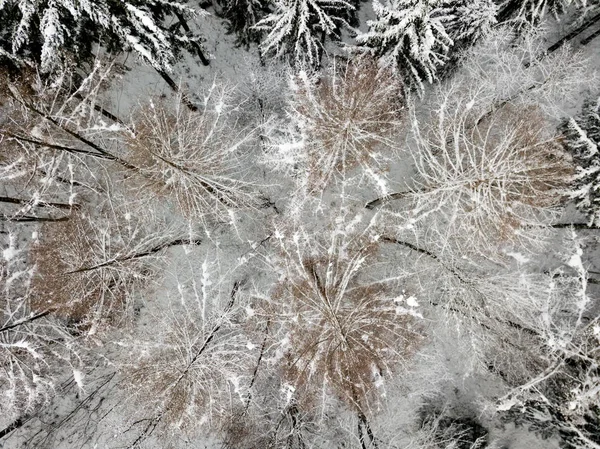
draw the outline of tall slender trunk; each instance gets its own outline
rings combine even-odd
[[[70,204],[51,202],[43,202],[43,201],[36,204],[37,207],[51,207],[66,210],[76,209],[74,210],[80,209],[80,205],[76,204],[70,205]],[[30,204],[31,200],[20,199],[11,197],[6,197],[0,196],[0,202],[12,204],[25,205]]]
[[[210,65],[210,61],[206,57],[203,52],[200,44],[195,41],[191,41],[191,44],[194,48],[203,65],[206,66]],[[186,33],[191,34],[191,30],[188,25],[182,13],[176,10],[175,14],[180,24],[183,28]]]
[[[181,94],[181,102],[189,109],[193,112],[198,112],[198,107],[191,102],[186,94],[181,92],[179,87],[171,77],[163,70],[156,68],[155,69],[157,72],[175,93]]]
[[[548,54],[553,52],[564,45],[567,42],[571,40],[591,26],[600,21],[600,13],[599,13],[592,17],[591,17],[582,23],[582,25],[572,31],[565,36],[547,49],[546,53]],[[592,36],[582,41],[584,45],[588,43],[596,36],[593,35]],[[600,30],[595,33],[600,33]]]
[[[5,437],[10,433],[15,430],[21,427],[25,424],[26,420],[27,419],[21,418],[19,418],[11,423],[9,426],[1,430],[0,431],[0,440]]]
[[[162,243],[142,252],[131,254],[125,256],[119,257],[88,267],[84,267],[65,273],[68,274],[73,274],[91,271],[116,264],[149,256],[171,247],[185,245],[199,245],[203,241],[199,239],[178,239]]]
[[[0,221],[20,222],[24,223],[41,222],[39,223],[48,222],[64,222],[69,220],[71,217],[67,216],[56,218],[48,217],[22,216],[10,217],[6,215],[2,214],[0,217]]]

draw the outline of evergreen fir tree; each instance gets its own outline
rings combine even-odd
[[[526,24],[530,24],[534,25],[538,23],[549,13],[556,17],[560,14],[564,13],[567,7],[574,2],[571,0],[504,0],[502,1],[496,0],[499,5],[498,22],[513,21],[520,25]]]
[[[564,144],[571,153],[578,167],[571,196],[577,200],[577,207],[588,216],[590,225],[600,226],[600,101],[600,97],[595,101],[587,100],[584,104],[580,115],[563,123],[561,129],[565,137]]]
[[[475,42],[486,35],[497,21],[496,17],[498,8],[493,0],[447,0],[436,11],[436,16],[438,16],[443,20],[446,31],[452,39],[454,43],[454,47],[461,47],[460,43],[468,45]]]
[[[447,54],[447,58],[444,63],[443,72],[438,70],[438,77],[446,77],[459,65],[461,54],[489,33],[493,25],[497,23],[496,17],[498,8],[493,0],[443,0],[442,4],[432,12],[432,15],[440,20],[453,43]]]
[[[248,48],[252,42],[260,42],[263,33],[254,27],[264,16],[270,12],[267,1],[263,0],[227,0],[224,6],[222,16],[228,20],[227,29],[228,33],[237,35],[236,41],[238,45]]]
[[[442,4],[439,0],[387,0],[383,5],[378,0],[374,0],[373,7],[377,18],[373,21],[367,21],[369,29],[367,33],[359,34],[356,38],[359,48],[375,57],[379,58],[381,64],[399,72],[407,87],[422,92],[424,88],[424,82],[432,83],[436,78],[436,69],[446,61],[445,55],[453,43],[444,26],[444,18],[438,16],[436,8]]]
[[[104,0],[4,0],[0,2],[0,22],[3,28],[0,32],[0,60],[17,66],[21,64],[38,65],[44,74],[57,71],[71,60],[79,63],[92,59],[94,44],[101,43],[109,51],[133,50],[141,59],[160,70],[170,70],[178,48],[191,46],[195,39],[169,30],[161,24],[165,16],[173,14],[180,16],[194,14],[193,10],[182,4],[167,0],[124,0],[120,1]]]
[[[339,40],[342,26],[348,26],[347,17],[354,7],[344,0],[275,0],[275,10],[256,25],[254,29],[267,32],[267,34],[260,46],[262,53],[282,57],[287,56],[293,65],[307,64],[314,67],[320,65],[323,49],[326,39]]]

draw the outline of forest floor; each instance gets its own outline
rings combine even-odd
[[[128,447],[133,442],[124,437],[131,429],[145,424],[133,424],[122,417],[133,410],[111,398],[111,392],[123,381],[116,376],[112,357],[121,358],[128,351],[136,351],[128,339],[127,333],[152,337],[158,318],[177,310],[173,303],[185,300],[174,294],[182,285],[191,285],[193,278],[200,282],[203,270],[214,277],[214,292],[226,296],[233,282],[240,279],[250,279],[255,289],[260,291],[261,280],[252,261],[259,258],[261,242],[269,237],[265,225],[278,215],[271,207],[249,217],[232,216],[230,226],[222,226],[203,236],[204,240],[200,246],[169,249],[166,257],[164,278],[140,302],[139,316],[134,329],[114,333],[104,349],[106,360],[86,373],[85,389],[81,390],[72,376],[67,376],[57,390],[57,395],[41,414],[30,420],[9,436],[0,440],[0,448],[53,447],[59,449]],[[398,429],[409,428],[414,420],[414,404],[440,390],[450,391],[445,407],[453,409],[450,413],[459,416],[474,415],[490,432],[488,449],[559,449],[558,441],[540,438],[526,428],[498,422],[494,410],[489,409],[490,399],[506,393],[496,376],[487,375],[475,366],[469,355],[471,342],[467,331],[458,341],[456,331],[443,329],[436,324],[444,319],[444,315],[433,310],[427,313],[424,327],[433,337],[412,364],[405,382],[411,389],[386,392],[388,396],[397,395],[395,403],[381,420],[394,419]],[[197,25],[206,39],[204,46],[210,58],[210,66],[203,66],[195,55],[185,54],[171,75],[193,102],[201,102],[203,93],[217,80],[250,92],[266,79],[275,84],[287,83],[285,66],[271,60],[263,64],[255,47],[248,50],[235,46],[235,36],[226,34],[222,21],[214,16],[200,17]],[[176,95],[154,69],[141,65],[130,57],[123,60],[125,70],[117,83],[105,91],[106,103],[118,117],[126,117],[138,108],[141,100]],[[249,176],[262,182],[261,190],[280,210],[284,210],[290,194],[286,180],[264,171]],[[589,272],[600,272],[600,250],[598,230],[580,230],[579,234],[586,237],[585,262]],[[592,29],[572,40],[573,51],[581,51],[595,69],[600,71],[600,36],[582,46],[579,42],[597,30]],[[403,190],[414,169],[407,160],[397,160],[387,172],[390,191]],[[217,448],[211,436],[190,440],[178,435],[175,448]],[[561,22],[549,21],[546,40],[549,45],[569,32],[569,19]],[[583,89],[578,97],[566,98],[561,108],[566,115],[576,114],[590,92]],[[366,184],[353,193],[358,205],[381,195],[376,186]],[[20,238],[24,247],[35,233],[34,226],[22,225]],[[600,308],[600,285],[589,285],[589,293]],[[162,441],[152,436],[145,441],[145,447],[156,449],[164,447]],[[577,223],[582,218],[571,209],[560,221]],[[365,23],[370,14],[370,6],[364,3],[360,23]],[[445,365],[432,368],[431,359],[445,360]],[[546,260],[534,269],[548,269],[552,262]],[[355,214],[370,214],[357,205]],[[335,194],[331,194],[328,204],[335,204]],[[0,416],[0,429],[5,424]],[[315,220],[316,215],[306,220]]]

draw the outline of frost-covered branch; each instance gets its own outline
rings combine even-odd
[[[228,89],[215,83],[205,95],[203,110],[194,113],[178,105],[174,106],[160,102],[153,102],[140,108],[133,117],[135,135],[126,135],[127,159],[136,169],[142,193],[172,198],[180,210],[188,216],[201,217],[208,216],[227,217],[230,209],[254,207],[260,204],[260,197],[245,179],[244,153],[250,148],[254,137],[252,130],[236,127]]]

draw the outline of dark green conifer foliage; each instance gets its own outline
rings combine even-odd
[[[577,166],[577,171],[573,185],[572,197],[576,199],[578,208],[588,216],[590,225],[600,226],[600,97],[596,101],[588,100],[584,103],[581,114],[564,122],[561,126],[561,130],[565,137],[564,144],[567,149],[572,155]]]
[[[179,26],[168,28],[165,23],[166,17],[181,17],[193,15],[195,11],[181,3],[165,0],[6,0],[0,3],[0,63],[17,67],[24,65],[38,66],[43,73],[54,73],[71,64],[92,61],[95,55],[96,45],[101,44],[108,52],[133,51],[143,60],[158,69],[169,71],[176,58],[178,49],[192,47],[197,38],[178,33]]]

